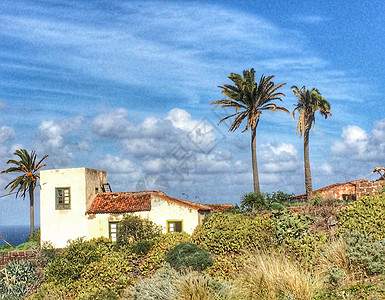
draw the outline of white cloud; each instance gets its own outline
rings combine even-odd
[[[15,133],[14,129],[8,126],[0,126],[0,144],[3,144],[10,140],[11,140],[15,137]]]
[[[70,166],[72,161],[74,151],[77,151],[88,148],[87,144],[83,141],[70,140],[71,138],[77,135],[79,129],[80,130],[83,124],[83,117],[76,117],[74,120],[66,119],[43,121],[39,127],[37,137],[36,146],[37,152],[43,155],[47,154],[50,156],[47,162],[51,167],[61,168]]]
[[[91,127],[94,133],[101,137],[123,138],[129,136],[133,131],[132,125],[127,119],[127,110],[123,109],[124,108],[120,108],[105,114],[101,114],[92,120]]]
[[[334,155],[355,161],[380,161],[385,158],[385,119],[374,123],[373,130],[369,133],[357,126],[350,125],[343,128],[340,141],[336,141],[331,147],[331,150]]]
[[[291,172],[295,172],[300,166],[300,162],[298,156],[298,152],[296,148],[291,144],[287,144],[283,143],[277,146],[273,146],[269,144],[261,145],[258,153],[261,161],[265,162],[261,166],[261,170],[265,173],[274,173]]]
[[[106,170],[108,173],[115,174],[125,174],[133,172],[137,171],[136,170],[135,165],[129,160],[120,158],[120,157],[109,154],[108,153],[105,157],[98,162],[98,167],[102,169],[102,170]]]

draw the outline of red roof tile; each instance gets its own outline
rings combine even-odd
[[[92,214],[115,213],[123,213],[143,211],[151,211],[151,199],[153,191],[148,191],[146,192],[135,192],[103,193],[99,193],[95,198],[89,209],[85,214]]]
[[[213,211],[224,212],[228,210],[229,209],[235,207],[231,204],[207,204]]]
[[[141,191],[137,192],[130,192],[108,193],[99,193],[94,200],[86,214],[123,213],[143,211],[151,211],[151,199],[155,198],[165,200],[165,201],[175,203],[182,206],[186,206],[193,209],[211,211],[213,210],[218,211],[224,211],[231,207],[231,204],[223,204],[207,205],[170,197],[160,191]]]

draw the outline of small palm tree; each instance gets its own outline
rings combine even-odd
[[[300,132],[300,139],[303,135],[304,141],[304,159],[305,181],[307,200],[310,200],[312,197],[312,185],[310,165],[309,158],[309,134],[310,130],[315,124],[315,112],[318,111],[325,119],[329,116],[331,116],[330,109],[331,107],[328,101],[323,98],[318,90],[314,88],[307,90],[304,85],[300,90],[297,86],[292,86],[293,93],[294,93],[298,100],[295,108],[292,113],[293,120],[294,119],[296,110],[299,114],[299,118],[296,129],[296,133]]]
[[[42,167],[46,166],[45,164],[41,164],[49,155],[45,155],[36,165],[37,154],[32,150],[30,155],[26,149],[20,149],[13,153],[21,159],[17,160],[12,159],[7,162],[7,164],[13,164],[16,166],[11,167],[6,170],[2,171],[1,174],[14,172],[23,173],[19,176],[6,185],[5,189],[10,188],[10,195],[17,187],[16,197],[20,196],[25,198],[27,192],[29,193],[30,203],[30,233],[32,236],[34,229],[34,192],[37,184],[37,180],[41,177],[38,172]]]
[[[222,95],[228,98],[212,102],[211,105],[218,104],[223,108],[228,107],[235,107],[235,113],[222,119],[219,124],[230,118],[235,117],[235,118],[228,131],[234,131],[238,129],[245,118],[247,120],[246,127],[242,132],[246,132],[251,127],[251,139],[252,161],[254,193],[260,193],[256,149],[256,131],[262,112],[266,110],[277,111],[283,111],[289,113],[288,110],[282,107],[277,107],[272,101],[277,100],[282,101],[281,97],[285,96],[284,94],[276,91],[286,84],[284,83],[276,85],[271,81],[275,76],[270,76],[266,77],[262,75],[258,85],[255,81],[255,70],[243,70],[243,76],[233,73],[228,77],[235,85],[229,85],[217,86],[222,89]]]

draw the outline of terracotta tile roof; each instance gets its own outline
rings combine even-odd
[[[229,209],[235,207],[231,204],[207,204],[213,211],[224,212],[228,210]]]
[[[99,193],[95,198],[89,209],[85,214],[92,214],[115,213],[123,213],[143,211],[151,211],[151,202],[152,194],[158,192],[154,191],[145,191],[143,192],[125,192]]]
[[[145,211],[151,211],[151,202],[152,198],[165,200],[165,201],[174,203],[197,210],[213,211],[224,211],[231,207],[231,204],[220,204],[208,205],[175,198],[167,196],[166,194],[160,191],[139,191],[135,192],[102,193],[97,195],[86,214],[122,213]]]
[[[337,183],[326,186],[319,189],[315,190],[312,191],[312,196],[316,196],[317,194],[334,188],[340,186],[347,184],[356,185],[356,182],[358,181],[348,181],[350,182],[341,183]],[[306,193],[304,194],[299,195],[292,197],[298,199],[306,198]]]

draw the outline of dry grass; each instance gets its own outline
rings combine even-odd
[[[219,282],[212,279],[207,275],[202,274],[194,271],[192,272],[190,271],[183,274],[179,281],[177,288],[177,295],[175,300],[244,300],[237,287],[229,283],[223,281]]]
[[[249,262],[247,267],[241,273],[236,283],[242,288],[243,299],[262,299],[271,300],[282,299],[282,297],[301,300],[308,300],[313,299],[316,294],[322,289],[322,281],[318,278],[306,271],[299,268],[298,264],[289,260],[282,256],[270,255],[263,253],[255,255]]]
[[[319,267],[322,274],[327,275],[328,270],[333,268],[337,268],[345,271],[346,278],[345,279],[350,282],[357,278],[359,275],[359,270],[352,265],[346,255],[346,253],[343,239],[340,238],[330,243],[323,254],[320,258]]]

